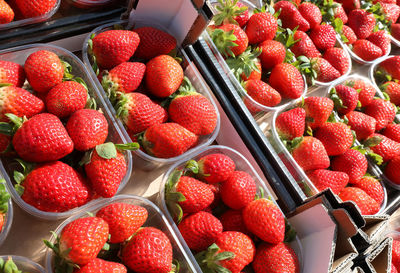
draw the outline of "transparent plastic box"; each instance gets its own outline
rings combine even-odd
[[[128,143],[121,129],[116,122],[114,116],[111,112],[84,65],[75,55],[63,48],[51,45],[39,44],[33,44],[4,50],[0,51],[0,60],[12,61],[23,65],[26,59],[30,54],[39,50],[48,50],[57,54],[60,58],[69,63],[72,67],[72,74],[81,77],[85,82],[87,84],[90,96],[96,100],[98,109],[101,109],[108,122],[109,128],[109,133],[106,142],[110,141],[116,143]],[[12,177],[13,171],[17,168],[18,164],[15,160],[5,157],[1,157],[0,164],[0,171],[6,181],[7,188],[13,199],[23,210],[36,217],[49,220],[56,220],[66,218],[74,214],[82,209],[86,209],[95,201],[91,201],[83,206],[61,213],[47,212],[39,210],[23,201],[14,188],[14,180]],[[127,165],[127,171],[119,187],[118,191],[122,190],[129,180],[132,170],[132,157],[130,152],[123,152]]]
[[[168,171],[164,174],[159,193],[159,203],[175,232],[180,235],[179,237],[186,252],[188,253],[192,263],[199,267],[192,253],[181,235],[179,230],[168,210],[165,199],[165,186],[168,178],[174,170],[184,168],[187,161],[192,159],[197,160],[204,156],[209,154],[220,153],[227,155],[235,162],[236,170],[244,171],[251,175],[255,182],[256,182],[257,188],[263,188],[265,197],[267,198],[272,196],[265,184],[246,158],[238,152],[231,148],[224,146],[214,145],[202,149],[196,153],[176,163],[168,169]],[[300,273],[303,273],[303,256],[302,246],[300,241],[297,236],[294,241],[290,243],[299,259]],[[273,198],[271,198],[272,201],[278,206]],[[201,272],[201,269],[197,269]]]
[[[5,216],[3,227],[1,231],[0,232],[0,247],[7,237],[8,233],[10,232],[13,220],[14,213],[13,209],[13,205],[11,199],[11,197],[8,202],[8,210]]]
[[[105,200],[98,200],[89,207],[75,215],[67,219],[61,224],[58,227],[54,232],[59,235],[64,227],[69,223],[79,218],[88,217],[87,211],[95,214],[99,210],[107,205],[114,203],[126,203],[144,207],[148,212],[148,218],[146,222],[143,226],[149,226],[157,228],[164,232],[171,242],[173,249],[173,258],[179,261],[180,265],[180,272],[198,272],[193,265],[191,260],[180,242],[181,241],[180,234],[175,233],[162,211],[158,207],[148,200],[139,196],[129,195],[121,195]],[[53,252],[51,249],[47,249],[45,261],[46,267],[48,273],[53,273]],[[50,240],[52,242],[56,241],[53,235]]]
[[[35,273],[47,273],[45,269],[40,265],[25,257],[12,255],[4,255],[0,256],[4,261],[8,260],[8,259],[10,256],[16,265],[17,265],[18,269],[24,272]]]
[[[217,113],[217,124],[212,134],[204,136],[200,136],[197,146],[190,149],[186,152],[179,156],[165,159],[166,158],[158,158],[150,155],[140,150],[133,152],[135,165],[143,169],[149,170],[166,165],[169,165],[186,157],[190,154],[196,153],[200,149],[209,145],[216,139],[220,128],[220,115],[213,96],[212,93],[199,72],[193,62],[191,62],[183,50],[179,49],[179,54],[183,59],[184,75],[188,77],[198,93],[200,93],[209,99]],[[102,32],[112,29],[115,24],[127,26],[128,21],[120,21],[101,26],[92,31],[87,37],[83,45],[82,54],[84,62],[87,67],[92,78],[95,82],[99,90],[102,90],[101,95],[115,117],[116,113],[105,93],[101,84],[91,66],[90,58],[88,52],[88,41],[93,34],[97,35]],[[167,32],[164,28],[156,23],[138,21],[134,24],[136,28],[146,26],[152,26]],[[126,139],[131,140],[127,132],[122,123],[119,119],[116,119]]]

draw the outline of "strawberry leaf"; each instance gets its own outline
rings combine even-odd
[[[364,142],[364,146],[367,147],[373,147],[379,144],[382,140],[382,138],[378,136],[374,136],[374,137],[369,138],[365,141]]]
[[[116,158],[117,156],[117,150],[115,146],[112,142],[108,142],[100,145],[97,145],[95,148],[98,155],[103,158],[106,159]]]
[[[197,162],[198,161],[193,160],[189,160],[186,164],[185,167],[185,171],[184,171],[186,175],[186,172],[190,172],[194,174],[198,174],[199,172],[199,166]]]

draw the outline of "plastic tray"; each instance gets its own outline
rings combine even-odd
[[[60,47],[42,44],[31,44],[33,45],[28,45],[0,51],[0,60],[5,60],[15,62],[23,65],[26,59],[30,54],[39,50],[48,50],[53,52],[66,61],[72,66],[72,73],[77,76],[81,77],[86,83],[88,87],[90,96],[96,99],[98,108],[101,109],[109,124],[109,134],[106,141],[111,141],[115,143],[128,143],[122,132],[121,128],[117,125],[114,117],[89,74],[86,68],[78,58],[70,52]],[[2,157],[0,163],[0,171],[7,183],[7,188],[15,202],[24,210],[33,216],[49,220],[54,220],[66,218],[74,214],[80,210],[89,207],[93,201],[91,201],[83,206],[62,213],[44,212],[39,210],[23,201],[14,188],[13,181],[10,176],[17,165],[16,160],[11,160],[5,157]],[[119,191],[126,185],[130,177],[132,170],[132,157],[130,152],[124,152],[125,159],[127,164],[127,172],[122,181],[118,190]]]
[[[222,153],[230,157],[234,161],[236,166],[236,170],[244,171],[250,174],[256,183],[258,189],[260,186],[264,191],[265,197],[272,196],[265,184],[265,183],[260,177],[245,157],[236,151],[228,147],[218,145],[214,145],[204,148],[191,156],[178,162],[169,168],[167,172],[164,174],[163,179],[160,185],[159,202],[160,206],[165,213],[167,217],[169,222],[173,228],[176,233],[180,235],[179,237],[186,252],[188,253],[192,263],[199,267],[192,253],[181,235],[179,230],[167,208],[165,200],[165,185],[169,177],[174,170],[183,168],[188,160],[193,159],[197,160],[206,155],[216,153]],[[300,272],[304,273],[302,270],[303,266],[302,263],[303,259],[302,252],[302,246],[300,241],[297,236],[296,238],[291,244],[297,255],[299,260]],[[272,201],[279,207],[274,200]],[[200,268],[198,272],[202,272]]]
[[[61,2],[61,0],[57,0],[56,4],[55,5],[52,10],[51,10],[47,13],[41,16],[23,19],[15,21],[13,21],[7,24],[0,24],[0,32],[4,30],[15,28],[17,28],[28,25],[40,23],[48,20],[49,19],[56,13],[60,6]]]
[[[131,195],[121,195],[105,200],[98,200],[85,210],[67,219],[56,229],[55,233],[59,235],[64,227],[69,223],[79,218],[88,217],[87,211],[94,214],[104,206],[114,203],[119,203],[121,202],[141,206],[147,209],[148,213],[148,218],[144,226],[151,226],[159,229],[167,235],[171,242],[173,249],[173,258],[179,261],[181,267],[180,272],[198,272],[195,268],[180,242],[180,235],[175,233],[162,211],[150,201],[142,197]],[[46,260],[45,262],[48,273],[53,273],[52,263],[53,259],[53,251],[49,248],[46,253]],[[56,241],[53,235],[50,240],[52,242]]]
[[[0,247],[7,237],[8,233],[10,232],[13,220],[13,216],[14,214],[12,202],[10,197],[10,199],[8,202],[8,210],[5,216],[5,219],[2,230],[0,233]]]
[[[189,78],[197,91],[207,97],[213,105],[217,113],[217,124],[212,134],[204,136],[200,136],[199,139],[198,145],[179,156],[166,159],[151,156],[140,150],[134,152],[135,157],[134,160],[137,165],[144,169],[151,170],[158,167],[171,164],[184,158],[191,154],[195,153],[200,149],[211,144],[216,138],[219,132],[220,126],[220,115],[212,94],[201,75],[193,63],[189,59],[185,52],[179,49],[179,53],[182,55],[183,59],[184,74]],[[89,72],[96,84],[99,90],[103,90],[103,89],[92,68],[89,58],[87,45],[92,33],[96,35],[112,28],[115,24],[126,25],[128,21],[120,21],[101,26],[92,31],[87,37],[83,45],[82,54],[84,62],[90,72]],[[152,26],[167,31],[163,27],[153,23],[138,21],[140,22],[135,22],[135,28],[143,26]],[[113,115],[116,115],[115,110],[106,96],[105,92],[100,92],[107,105],[110,109]],[[126,139],[131,140],[121,121],[118,118],[117,121]]]
[[[47,273],[45,269],[40,265],[27,258],[20,256],[8,255],[2,255],[0,258],[1,258],[6,261],[10,256],[14,262],[17,266],[19,270],[21,270],[25,273],[25,272],[34,273]]]

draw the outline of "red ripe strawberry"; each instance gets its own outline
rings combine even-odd
[[[244,28],[247,23],[249,19],[249,14],[248,7],[242,3],[241,2],[233,1],[223,1],[225,2],[220,2],[216,7],[218,11],[221,11],[213,17],[214,22],[215,20],[215,25],[220,26],[218,25],[229,23],[237,23],[240,27]]]
[[[5,0],[0,0],[0,24],[6,24],[11,22],[14,18],[14,12],[13,10]]]
[[[249,44],[257,44],[262,42],[266,40],[271,40],[275,37],[278,27],[277,21],[275,17],[271,14],[266,12],[259,12],[261,13],[256,13],[252,15],[247,23],[246,30],[245,30],[249,40]]]
[[[81,269],[78,270],[73,272],[78,273],[85,273],[104,272],[123,273],[127,273],[127,269],[126,268],[123,264],[112,262],[107,261],[97,258],[96,258],[92,260],[87,264],[79,268]]]
[[[340,114],[344,115],[352,111],[354,111],[357,106],[359,94],[358,93],[355,89],[349,86],[343,85],[342,84],[335,86],[335,87],[334,91],[339,98],[340,102],[338,100],[337,102],[336,109]],[[336,103],[335,99],[334,100]]]
[[[392,254],[392,264],[397,268],[395,269],[400,269],[400,241],[395,239],[394,241],[393,239]]]
[[[15,4],[17,5],[18,9],[21,13],[24,18],[29,18],[38,17],[44,15],[49,12],[56,6],[57,2],[57,0],[39,0],[33,1],[15,0]]]
[[[220,191],[221,197],[223,202],[229,207],[233,209],[240,209],[244,207],[252,201],[253,201],[256,195],[257,188],[254,179],[248,173],[241,171],[234,171],[232,175],[224,182],[222,184]]]
[[[139,44],[140,40],[139,36],[136,32],[127,30],[108,30],[97,35],[93,38],[92,43],[92,51],[96,59],[97,64],[104,69],[110,69],[120,64],[128,61],[134,54]]]
[[[213,31],[211,35],[215,45],[222,54],[226,57],[232,56],[234,57],[239,55],[243,53],[247,48],[249,40],[246,34],[242,28],[235,24],[226,24],[219,27]]]
[[[183,80],[183,70],[179,63],[175,59],[168,55],[160,55],[148,61],[146,70],[145,79],[148,90],[151,94],[161,98],[164,98],[169,96],[177,90],[180,86]]]
[[[373,101],[376,91],[374,87],[370,84],[361,80],[356,80],[348,82],[345,84],[351,86],[358,92],[359,92],[359,100],[363,108],[369,104]]]
[[[139,206],[131,204],[125,203],[112,203],[102,208],[96,213],[96,217],[101,218],[107,222],[109,226],[109,232],[111,236],[109,240],[110,243],[122,243],[134,234],[146,221],[148,217],[148,213],[146,208]]]
[[[0,154],[8,156],[7,150],[11,148],[10,146],[11,142],[11,137],[7,135],[1,134],[0,135]]]
[[[334,80],[340,77],[341,76],[340,72],[333,67],[328,61],[323,58],[312,58],[311,61],[312,65],[312,69],[316,71],[317,75],[316,81],[317,80],[323,82],[329,82]]]
[[[358,0],[338,0],[337,2],[341,3],[343,8],[344,8],[347,13],[349,13],[353,10],[355,9],[359,9],[360,7],[360,1]]]
[[[386,82],[381,86],[381,90],[386,93],[389,97],[390,98],[390,102],[396,105],[396,106],[400,105],[400,84],[396,82],[392,81],[388,81],[390,82]]]
[[[125,62],[118,65],[105,74],[101,80],[103,88],[107,91],[109,96],[115,95],[110,92],[116,92],[129,93],[135,91],[139,86],[144,76],[146,68],[145,64],[138,62]]]
[[[349,183],[353,184],[357,182],[365,175],[368,168],[368,162],[365,156],[360,152],[356,150],[352,149],[348,149],[345,153],[336,157],[332,160],[331,165],[332,170],[338,171],[346,173],[349,177]]]
[[[297,30],[294,35],[294,41],[299,40],[291,47],[291,51],[295,54],[296,57],[303,56],[301,55],[305,56],[309,58],[319,57],[322,55],[321,54],[316,47],[311,39],[305,32],[298,30]],[[307,3],[309,2],[304,2]]]
[[[278,64],[282,63],[285,59],[286,54],[286,50],[283,44],[277,41],[273,40],[267,40],[263,42],[258,46],[262,49],[261,55],[259,57],[261,61],[261,64],[264,69],[268,69],[272,68]]]
[[[382,134],[389,138],[395,141],[400,143],[400,124],[389,124],[385,129]]]
[[[323,56],[323,58],[327,60],[341,75],[343,75],[349,70],[350,66],[350,59],[349,59],[347,54],[344,49],[340,48],[333,47],[326,50]]]
[[[197,135],[208,135],[212,133],[215,129],[217,125],[218,118],[217,117],[217,113],[213,105],[206,97],[199,93],[195,92],[186,92],[181,95],[175,97],[170,104],[168,108],[168,112],[170,120],[174,122],[179,124],[188,130]]]
[[[19,156],[24,160],[32,162],[44,162],[57,160],[67,155],[73,151],[74,145],[66,130],[58,117],[47,113],[43,113],[34,116],[30,119],[22,124],[22,125],[16,132],[12,140],[13,146]]]
[[[398,273],[397,269],[396,268],[393,264],[392,262],[391,267],[391,273]]]
[[[337,3],[334,3],[338,5],[334,8],[334,18],[338,18],[342,20],[343,24],[347,24],[348,20],[348,17],[342,5]]]
[[[379,210],[379,206],[377,202],[364,191],[361,189],[354,187],[345,187],[339,195],[343,202],[348,201],[352,201],[357,205],[360,210],[362,215],[371,215],[376,214]]]
[[[5,86],[0,88],[0,121],[5,122],[9,120],[4,114],[10,113],[15,115],[19,117],[25,117],[29,118],[44,111],[45,106],[42,100],[41,100],[24,89],[18,87],[12,86]]]
[[[300,273],[300,267],[297,255],[294,251],[288,244],[284,243],[280,243],[275,245],[271,244],[264,243],[259,245],[257,249],[256,255],[252,264],[255,273]]]
[[[333,111],[334,105],[333,101],[331,99],[324,97],[307,97],[304,101],[304,108],[306,112],[306,116],[309,120],[313,120],[311,121],[307,121],[307,126],[308,126],[312,129],[318,128],[326,122]]]
[[[393,23],[397,22],[398,17],[399,19],[400,12],[400,8],[399,6],[395,4],[385,3],[381,3],[381,5],[386,16],[386,19]]]
[[[396,1],[394,0],[374,0],[373,2],[374,4],[378,3],[383,4],[385,3],[390,4],[396,4]]]
[[[353,136],[350,129],[346,124],[339,122],[335,123],[326,123],[320,127],[318,129],[314,135],[318,139],[322,142],[325,148],[328,155],[331,156],[343,154],[347,150],[352,146],[353,142]]]
[[[386,32],[387,31],[381,30],[379,31],[377,31],[368,36],[367,40],[368,40],[377,46],[382,50],[382,55],[383,55],[387,54],[390,48],[390,42],[391,42],[390,38]],[[398,7],[399,9],[400,12],[400,7]]]
[[[70,166],[59,161],[54,161],[56,162],[47,163],[40,165],[27,175],[22,184],[24,191],[21,197],[24,201],[40,210],[50,212],[63,212],[86,204],[90,199],[90,192],[82,176]]]
[[[303,18],[307,20],[309,24],[311,29],[312,29],[320,25],[322,20],[322,15],[320,10],[319,7],[309,2],[303,2],[302,4],[297,7],[299,11],[303,17]]]
[[[171,272],[172,268],[173,255],[173,251],[171,243],[167,236],[161,230],[151,227],[145,227],[138,230],[135,234],[123,248],[121,254],[121,259],[125,265],[135,272],[140,273],[148,273]]]
[[[390,74],[394,79],[400,79],[400,56],[394,56],[382,61],[379,65],[379,67],[383,69],[386,73]]]
[[[361,141],[364,140],[370,136],[375,132],[376,126],[376,121],[374,118],[367,115],[361,112],[356,111],[352,111],[352,112],[346,114],[346,118],[348,119],[348,125],[350,126],[351,130],[355,131],[357,140]]]
[[[243,209],[243,219],[248,230],[257,236],[264,241],[269,243],[276,244],[283,242],[285,234],[285,222],[284,217],[282,213],[279,209],[272,201],[265,199],[258,199],[253,201],[249,204]]]
[[[376,201],[378,205],[382,205],[384,198],[384,191],[382,186],[380,182],[376,179],[372,177],[367,176],[362,178],[355,183],[353,183],[353,186],[359,188],[363,190],[371,197]]]
[[[143,94],[134,92],[122,95],[120,95],[118,99],[119,101],[117,105],[117,115],[131,132],[132,134],[136,134],[144,131],[153,125],[160,124],[164,122],[168,119],[167,111],[159,105]]]
[[[400,38],[400,23],[395,23],[397,24],[392,24],[391,27],[391,34],[395,39],[399,40]]]
[[[328,188],[332,188],[331,189],[335,194],[339,194],[340,191],[348,184],[349,178],[347,174],[343,172],[333,171],[322,169],[318,169],[320,170],[315,170],[308,173],[307,174],[307,175],[314,185],[319,191],[322,191]]]
[[[311,39],[315,45],[319,50],[324,51],[334,46],[336,42],[336,33],[334,29],[331,25],[318,25],[311,31],[310,36]]]
[[[214,243],[220,236],[222,234],[223,228],[222,224],[218,219],[208,212],[201,211],[184,218],[183,220],[178,226],[183,238],[187,244],[190,249],[197,252],[204,250]]]
[[[22,87],[24,83],[26,78],[24,68],[20,65],[16,63],[5,61],[0,60],[0,84],[4,83],[8,83],[18,87]]]
[[[347,39],[349,41],[345,43],[347,44],[353,44],[357,41],[357,37],[353,30],[348,26],[347,25],[343,25],[342,32],[342,33]]]
[[[4,213],[0,213],[0,232],[1,232],[4,225],[5,219],[5,214]]]
[[[157,124],[150,127],[146,130],[143,136],[143,146],[146,151],[152,155],[157,157],[164,158],[169,158],[173,157],[178,156],[184,153],[189,149],[197,144],[198,136],[189,131],[180,125],[176,123],[165,123],[161,124]]]
[[[374,15],[364,10],[360,9],[355,9],[350,12],[348,16],[348,21],[347,25],[353,30],[356,35],[358,39],[366,39],[372,32],[375,26],[375,22],[376,22]]]
[[[200,177],[208,183],[212,183],[213,184],[225,181],[232,175],[236,167],[234,161],[229,157],[223,154],[219,153],[214,153],[216,154],[211,154],[204,156],[197,162],[198,166],[198,173]]]
[[[59,58],[55,53],[46,50],[42,50],[33,53],[26,59],[24,67],[27,78],[29,83],[36,92],[46,92],[58,84],[61,83],[64,75],[64,67]]]
[[[235,210],[229,209],[231,210],[228,210],[223,214],[219,218],[223,226],[223,230],[226,231],[235,231],[243,233],[248,235],[250,233],[249,232],[246,227],[243,220],[242,210]]]
[[[396,184],[400,184],[400,172],[399,174],[400,168],[400,156],[398,155],[396,156],[390,160],[386,167],[384,171],[385,176],[391,181]]]
[[[292,150],[292,155],[295,160],[300,166],[304,171],[319,169],[324,169],[329,167],[330,163],[328,155],[321,141],[313,137],[304,137],[300,144]]]
[[[272,70],[269,80],[269,84],[280,93],[283,98],[289,98],[294,99],[298,98],[302,95],[304,88],[304,82],[303,78],[301,74],[297,68],[291,64],[286,63],[282,63],[275,66]],[[280,3],[286,1],[281,1]]]
[[[301,137],[304,133],[305,128],[306,112],[303,108],[298,107],[288,111],[282,113],[277,117],[275,126],[280,137],[289,140],[291,140],[297,137]]]
[[[68,117],[69,116],[76,111],[84,108],[87,102],[87,96],[88,98],[87,90],[82,84],[72,81],[67,81],[59,84],[54,87],[47,93],[46,98],[46,108],[48,112],[57,116],[60,118]]]
[[[257,69],[252,70],[249,76],[247,77],[245,73],[244,71],[240,76],[243,81],[254,80],[261,80],[262,76],[262,68],[260,60],[257,58],[254,59],[254,64]],[[242,53],[241,57],[243,57],[244,53]],[[257,70],[258,68],[258,72]]]
[[[300,30],[305,32],[310,29],[310,25],[307,21],[301,14],[294,4],[288,1],[278,1],[274,6],[274,10],[279,11],[280,9],[279,19],[281,19],[283,28],[288,28],[293,29],[298,26],[298,30]]]
[[[266,83],[260,80],[250,80],[245,82],[244,87],[248,95],[257,102],[265,106],[269,106],[271,107],[275,106],[281,102],[281,96],[276,90]],[[251,108],[251,102],[246,102],[246,98],[244,101],[247,106],[250,110]]]
[[[366,114],[376,119],[376,130],[379,131],[387,126],[387,125],[392,123],[394,119],[396,114],[396,110],[394,105],[388,101],[381,99],[374,99],[370,104],[365,107],[365,114]]]
[[[400,143],[399,143],[388,138],[386,136],[375,133],[368,139],[367,139],[365,144],[371,148],[373,152],[383,157],[383,162],[386,162],[390,160],[399,155],[400,155]]]
[[[139,36],[140,42],[136,50],[134,55],[136,58],[148,60],[153,58],[159,55],[167,54],[176,48],[177,43],[175,38],[169,34],[156,28],[150,27],[142,27],[134,30]]]

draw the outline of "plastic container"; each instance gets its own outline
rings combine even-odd
[[[28,18],[10,22],[11,23],[5,24],[0,24],[0,32],[4,30],[12,29],[13,28],[17,28],[28,25],[40,23],[48,20],[56,13],[60,6],[61,0],[57,0],[56,4],[55,5],[52,10],[45,14],[37,17]]]
[[[115,0],[69,0],[70,3],[74,6],[81,9],[94,9],[101,8],[112,5],[113,4],[117,1]]]
[[[148,213],[148,218],[144,226],[151,226],[159,229],[167,235],[171,242],[173,249],[173,258],[179,261],[181,267],[180,272],[198,272],[195,268],[180,242],[180,235],[175,233],[163,213],[158,207],[148,200],[139,196],[129,195],[121,195],[105,200],[98,200],[85,210],[67,219],[61,224],[58,227],[54,232],[59,235],[64,227],[69,223],[79,218],[88,217],[87,211],[95,214],[99,210],[105,206],[114,203],[119,203],[121,202],[141,206],[147,209]],[[47,271],[49,273],[53,273],[54,271],[52,266],[53,260],[53,252],[51,249],[47,249],[45,262]],[[52,242],[56,241],[53,235],[50,240]]]
[[[178,162],[169,168],[167,172],[164,174],[162,182],[160,186],[159,198],[159,202],[160,206],[165,213],[167,217],[169,222],[173,228],[176,233],[180,235],[179,237],[184,248],[187,253],[188,253],[192,263],[198,265],[192,253],[181,235],[179,230],[172,217],[167,207],[165,200],[165,185],[169,177],[174,170],[179,169],[183,169],[187,161],[191,159],[198,160],[202,157],[209,154],[218,153],[222,153],[230,157],[234,161],[236,166],[236,170],[244,171],[251,175],[255,182],[256,182],[257,188],[261,187],[264,191],[265,197],[272,196],[270,192],[266,186],[264,181],[262,180],[253,167],[245,157],[238,152],[228,147],[224,146],[217,145],[213,145],[202,149],[202,150],[191,156]],[[297,236],[296,239],[291,243],[291,247],[295,250],[297,257],[298,255],[300,269],[300,273],[304,273],[303,270],[303,255],[302,246],[300,241]],[[270,199],[279,207],[272,198]],[[198,272],[202,272],[201,270]]]
[[[179,54],[181,54],[183,59],[184,75],[188,77],[198,93],[202,94],[210,100],[217,113],[217,124],[212,134],[199,137],[199,141],[196,147],[190,149],[186,152],[179,156],[165,159],[152,156],[140,150],[134,151],[135,159],[135,165],[143,169],[150,170],[166,165],[172,164],[186,157],[190,154],[196,153],[200,149],[209,145],[215,140],[219,132],[220,126],[220,115],[212,94],[201,75],[193,63],[189,59],[183,50],[179,50]],[[103,90],[103,89],[92,68],[89,58],[87,44],[88,46],[88,41],[93,34],[97,35],[102,32],[112,29],[115,24],[126,25],[128,21],[120,21],[101,26],[92,31],[87,37],[84,43],[82,51],[83,60],[87,67],[92,78],[96,83],[99,90]],[[146,26],[152,26],[167,32],[163,27],[153,23],[139,21],[135,23],[135,28]],[[114,116],[116,115],[115,109],[112,106],[105,93],[106,92],[100,92],[107,105]],[[131,140],[121,121],[116,119],[126,139]]]
[[[57,54],[60,58],[69,63],[72,67],[72,73],[77,76],[81,77],[86,83],[88,87],[90,96],[96,100],[98,108],[101,109],[109,124],[109,133],[106,142],[110,141],[116,143],[128,143],[122,132],[121,128],[117,125],[114,117],[96,86],[82,62],[72,53],[60,47],[42,44],[33,44],[4,50],[0,51],[0,60],[12,61],[23,65],[26,59],[30,54],[39,50],[48,50]],[[39,210],[23,201],[14,188],[13,178],[11,178],[14,170],[19,164],[14,160],[11,160],[5,157],[2,157],[0,163],[0,171],[5,179],[7,184],[7,187],[13,199],[23,210],[36,217],[49,220],[56,220],[66,218],[74,214],[80,210],[89,207],[93,201],[91,201],[83,206],[62,213],[44,212]],[[125,176],[122,181],[118,190],[119,191],[126,185],[130,177],[132,170],[132,157],[130,152],[124,152],[125,159],[127,164],[127,171]]]
[[[47,273],[45,269],[40,265],[25,257],[20,256],[8,255],[3,255],[1,256],[0,256],[4,261],[8,260],[8,259],[10,256],[16,265],[17,265],[18,269],[24,272],[35,273]]]
[[[13,216],[14,214],[12,202],[10,197],[8,204],[8,210],[6,214],[5,215],[5,219],[2,230],[0,232],[0,247],[7,237],[8,234],[11,229],[12,224],[13,220]]]

